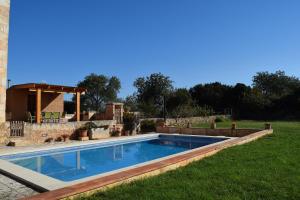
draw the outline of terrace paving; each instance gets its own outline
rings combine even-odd
[[[3,200],[13,200],[28,197],[34,195],[39,193],[30,188],[20,183],[1,174],[0,175],[0,199]]]

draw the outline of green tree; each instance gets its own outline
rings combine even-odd
[[[167,111],[169,116],[174,117],[185,117],[192,116],[193,114],[193,105],[192,98],[189,92],[186,88],[179,88],[170,93],[170,94],[166,102]]]
[[[164,96],[168,96],[168,95],[171,91],[173,89],[172,82],[168,76],[164,76],[163,74],[159,73],[154,73],[147,77],[142,77],[138,78],[135,80],[134,85],[137,89],[137,99],[139,106],[139,107],[144,113],[145,114],[149,116],[161,116],[161,112],[163,108],[163,102]]]
[[[123,102],[124,102],[124,108],[127,112],[128,111],[134,112],[139,110],[138,107],[137,95],[135,94],[127,96]]]
[[[287,76],[284,71],[276,71],[275,73],[263,72],[258,72],[253,78],[253,88],[259,90],[262,94],[268,98],[273,99],[277,99],[290,94],[294,92],[296,89],[300,87],[300,80],[297,78],[293,76]]]
[[[117,95],[121,87],[121,85],[120,81],[117,77],[113,76],[112,77],[108,77],[104,75],[98,75],[93,73],[87,76],[86,76],[84,80],[79,82],[77,86],[86,88],[87,90],[85,94],[81,96],[82,108],[85,110],[91,110],[98,111],[98,112],[103,110],[106,102],[112,101],[116,101],[117,99]]]
[[[215,111],[222,111],[230,106],[229,95],[228,95],[230,92],[232,87],[227,85],[222,84],[218,82],[213,82],[215,83],[201,84],[196,85],[189,90],[191,95],[193,99],[197,105],[202,107],[204,106],[208,106],[212,107]]]
[[[282,119],[283,117],[287,119],[300,119],[300,88],[299,88],[293,93],[286,96],[273,102],[274,106],[272,108],[272,112],[275,116],[273,117],[276,119]]]

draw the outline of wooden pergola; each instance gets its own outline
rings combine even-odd
[[[62,93],[71,93],[76,95],[76,120],[80,122],[80,95],[86,91],[86,89],[84,88],[78,87],[74,87],[58,85],[52,85],[40,83],[27,83],[29,84],[24,84],[12,86],[12,88],[19,89],[27,89],[32,92],[36,92],[36,123],[40,124],[41,122],[41,108],[42,96],[42,92]]]

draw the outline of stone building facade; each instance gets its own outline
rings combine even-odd
[[[5,113],[6,103],[6,92],[7,72],[7,68],[8,48],[8,42],[9,22],[9,21],[10,0],[0,0],[0,123],[5,122],[5,118],[6,112]]]

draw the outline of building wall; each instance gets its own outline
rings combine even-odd
[[[42,93],[42,112],[58,112],[63,113],[64,111],[64,94],[56,93]]]
[[[8,0],[0,0],[0,123],[5,122],[5,118],[6,112],[5,114],[6,102],[6,92],[7,72],[7,67],[8,47],[8,42],[9,22],[9,17],[10,1]]]
[[[27,118],[26,111],[27,113],[28,97],[28,91],[26,90],[16,90],[8,89],[6,93],[7,95],[6,108],[6,112],[10,113],[11,115],[11,119],[17,121],[22,121],[26,119]]]
[[[115,105],[113,104],[107,104],[106,107],[105,114],[105,118],[111,120],[113,120],[114,116],[115,109]]]

